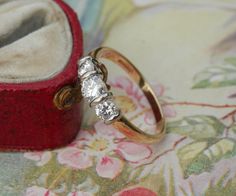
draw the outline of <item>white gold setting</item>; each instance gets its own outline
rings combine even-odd
[[[120,117],[120,110],[114,102],[112,93],[108,90],[108,86],[104,80],[105,80],[105,76],[101,69],[100,64],[97,60],[89,56],[87,56],[83,58],[78,62],[78,74],[81,81],[81,89],[82,95],[89,103],[91,107],[94,107],[97,116],[101,119],[107,124],[109,124],[116,120]]]
[[[79,61],[79,69],[78,74],[81,79],[88,77],[89,75],[96,74],[102,74],[102,73],[98,66],[97,65],[99,64],[96,60],[89,56],[87,56],[83,58]]]
[[[83,79],[81,84],[82,88],[81,87],[82,95],[82,96],[86,98],[91,104],[96,100],[102,97],[107,97],[107,92],[108,90],[106,85],[103,81],[100,75],[96,74],[95,74],[88,76],[89,77]]]
[[[96,115],[100,117],[106,124],[108,124],[112,122],[117,119],[120,115],[120,111],[119,109],[112,99],[106,99],[96,105],[95,108]]]

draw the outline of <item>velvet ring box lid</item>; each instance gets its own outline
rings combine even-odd
[[[82,34],[79,22],[76,15],[70,7],[60,0],[0,0],[0,105],[0,150],[39,150],[55,148],[62,146],[72,141],[76,136],[80,126],[81,116],[79,104],[75,104],[69,109],[65,110],[61,110],[56,107],[53,101],[56,93],[62,88],[67,85],[76,85],[77,81],[77,62],[82,54]]]

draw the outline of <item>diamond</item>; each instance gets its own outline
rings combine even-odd
[[[93,75],[89,77],[82,81],[82,87],[81,92],[82,90],[82,95],[86,98],[87,98],[90,103],[97,99],[101,97],[103,98],[108,96],[108,90],[106,85],[103,81],[100,75]]]
[[[92,58],[88,57],[86,57],[82,59],[79,62],[79,69],[78,73],[80,77],[84,76],[87,73],[91,72],[96,71],[96,65],[93,63]]]
[[[119,117],[120,113],[120,111],[116,104],[112,101],[114,100],[109,99],[107,100],[105,100],[95,106],[96,115],[103,120],[108,123],[112,121],[118,117]]]

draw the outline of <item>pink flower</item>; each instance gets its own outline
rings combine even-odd
[[[140,187],[135,187],[137,188],[127,189],[122,191],[118,193],[113,195],[114,196],[157,196],[157,194],[150,190],[146,188]]]
[[[32,152],[24,153],[24,157],[31,160],[36,161],[36,165],[38,166],[42,166],[48,163],[50,160],[52,156],[51,152],[46,151],[44,152]]]
[[[84,169],[88,168],[92,166],[92,159],[89,155],[82,151],[77,148],[73,147],[68,147],[60,151],[59,152],[57,158],[59,163],[62,164],[63,164],[76,169]]]
[[[120,76],[122,77],[116,77],[114,81],[110,81],[109,83],[112,87],[120,89],[124,91],[128,96],[132,98],[133,102],[140,107],[143,108],[147,105],[147,101],[143,93],[140,88],[136,85],[130,80],[126,77]]]
[[[92,196],[94,195],[88,192],[78,191],[75,192],[72,192],[67,195],[68,196]]]
[[[172,118],[176,116],[176,112],[173,107],[166,105],[167,106],[162,106],[163,113],[165,117],[167,117]],[[144,116],[144,120],[147,125],[154,125],[156,124],[156,120],[151,110],[150,112],[146,112]]]
[[[58,157],[59,162],[75,168],[80,168],[78,165],[82,165],[88,167],[92,165],[92,156],[96,163],[96,170],[98,175],[105,178],[113,179],[121,173],[124,165],[124,160],[130,163],[138,163],[149,158],[152,152],[148,145],[141,144],[137,144],[133,142],[127,141],[123,141],[125,138],[125,136],[111,126],[104,125],[102,122],[98,122],[95,126],[95,132],[81,131],[79,135],[78,141],[74,142],[73,147],[68,147],[66,151],[59,152]],[[79,156],[81,156],[81,151],[83,151],[83,158]],[[72,158],[74,155],[79,158]]]
[[[123,77],[118,77],[113,81],[110,82],[111,86],[122,90],[128,95],[128,97],[132,98],[132,100],[138,107],[139,110],[143,110],[146,108],[150,108],[150,106],[145,96],[140,88],[130,80],[126,77],[121,76]],[[158,97],[160,101],[164,95],[165,91],[165,89],[163,85],[159,84],[152,84],[152,89]],[[163,105],[162,108],[163,112],[165,117],[169,117],[169,118],[177,116],[176,115],[176,113],[173,107],[167,105]],[[150,112],[146,112],[144,115],[144,121],[149,125],[154,125],[155,123],[156,122],[153,114],[151,110]]]
[[[34,187],[27,188],[25,196],[56,196],[56,194],[52,192],[47,189],[40,187],[36,186],[32,186]]]
[[[120,174],[123,168],[123,163],[120,159],[107,156],[103,156],[105,157],[101,157],[99,161],[98,159],[98,163],[96,167],[96,170],[99,176],[106,178],[111,178],[111,179],[119,175]]]
[[[139,144],[132,142],[125,142],[125,141],[117,144],[116,151],[122,157],[130,162],[134,163],[138,163],[143,160],[149,158],[151,154],[151,150],[150,149],[147,145]]]

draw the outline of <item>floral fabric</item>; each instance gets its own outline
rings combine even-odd
[[[161,103],[167,122],[167,134],[161,143],[151,145],[139,144],[129,140],[111,126],[107,126],[96,120],[92,110],[86,108],[82,127],[76,140],[64,148],[51,151],[19,153],[0,153],[0,195],[46,196],[158,196],[185,195],[232,196],[236,194],[236,54],[236,2],[232,0],[171,0],[167,1],[157,0],[65,0],[78,12],[84,31],[85,51],[104,45],[117,49],[132,60],[151,84]],[[142,93],[132,81],[114,65],[107,63],[109,68],[109,82],[117,95],[116,100],[130,120],[147,131],[152,133],[155,123],[150,107]]]

